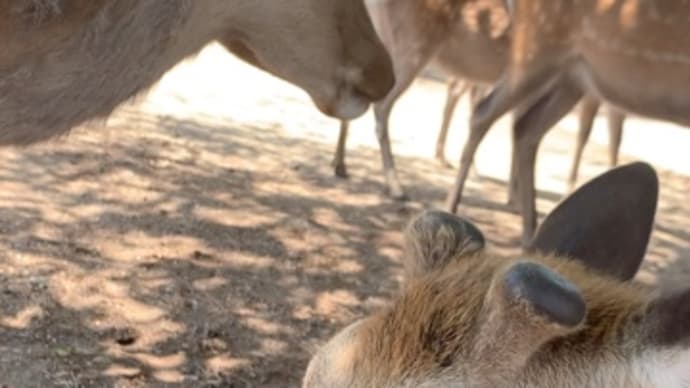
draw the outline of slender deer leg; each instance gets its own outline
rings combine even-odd
[[[470,100],[469,102],[471,111],[473,112],[483,97],[485,96],[487,88],[483,85],[475,84],[470,87]],[[480,178],[480,176],[473,158],[470,167],[470,176],[475,180]]]
[[[593,125],[593,123],[600,107],[600,102],[595,98],[589,97],[585,97],[582,101],[581,109],[579,119],[579,129],[576,141],[576,146],[572,162],[568,181],[569,189],[573,190],[576,184],[579,172],[579,168],[582,156],[585,146],[589,139]]]
[[[512,151],[508,185],[508,191],[506,204],[509,208],[514,210],[519,211],[519,195],[517,165],[518,164],[517,157],[516,146],[517,138],[517,134],[515,131],[516,126],[513,126],[512,135]]]
[[[526,114],[526,113],[532,107],[526,104],[522,104],[512,112],[514,121],[511,132],[512,138],[512,150],[509,180],[508,185],[508,196],[506,204],[509,208],[517,212],[520,212],[519,187],[518,164],[519,165],[517,148],[518,136],[517,129],[519,128],[515,125],[515,121]]]
[[[456,106],[460,99],[465,93],[469,87],[469,82],[455,78],[453,78],[449,83],[448,87],[446,103],[444,110],[442,123],[437,140],[436,145],[435,157],[440,164],[445,167],[452,167],[445,157],[445,148],[448,132]]]
[[[426,62],[406,62],[398,65],[399,67],[396,71],[396,84],[389,94],[381,101],[374,105],[374,112],[376,123],[376,132],[382,158],[383,169],[387,184],[389,194],[392,198],[402,200],[406,199],[406,195],[398,177],[393,155],[391,148],[389,134],[389,120],[391,112],[398,99],[409,87]]]
[[[334,173],[337,177],[344,178],[348,177],[347,169],[345,160],[346,154],[346,144],[348,135],[349,127],[349,121],[342,119],[340,127],[339,134],[336,151],[332,163],[334,169]]]
[[[609,106],[608,114],[609,136],[609,166],[612,168],[617,166],[619,153],[623,132],[623,128],[625,117],[625,113]]]
[[[446,199],[445,208],[449,211],[455,213],[461,200],[465,182],[467,178],[474,155],[479,144],[493,123],[504,114],[522,104],[528,104],[547,92],[552,85],[557,79],[557,69],[543,68],[521,76],[517,82],[511,81],[509,76],[498,81],[495,88],[487,97],[483,98],[473,111],[467,140],[462,153],[456,180]]]
[[[583,94],[578,87],[564,79],[563,81],[554,86],[552,90],[534,104],[516,121],[514,130],[516,138],[515,149],[517,156],[518,187],[523,221],[522,246],[526,248],[530,244],[537,225],[535,174],[536,157],[539,145],[545,134],[563,117],[572,109],[581,98]]]

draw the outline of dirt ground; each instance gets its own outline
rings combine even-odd
[[[350,180],[335,179],[329,166],[338,123],[319,114],[301,91],[238,62],[214,45],[174,70],[146,97],[122,107],[108,122],[91,124],[60,140],[26,149],[0,150],[0,387],[297,387],[312,351],[338,329],[385,303],[398,286],[400,275],[401,230],[411,215],[424,208],[441,205],[455,171],[439,166],[431,157],[444,95],[443,84],[430,80],[420,80],[400,103],[392,123],[397,162],[411,199],[404,204],[386,199],[370,114],[354,123],[349,160]],[[690,131],[670,125],[635,119],[626,128],[622,161],[649,160],[659,169],[661,197],[655,231],[640,281],[666,292],[682,287],[690,278],[690,158]],[[517,252],[520,219],[504,207],[510,142],[505,121],[486,140],[477,159],[480,176],[471,180],[462,211],[482,228],[494,251]],[[543,215],[562,198],[576,123],[571,116],[548,136],[539,157],[539,208]],[[584,160],[581,181],[606,170],[606,134],[600,120]],[[455,161],[465,134],[467,110],[463,102],[449,140],[449,157]]]

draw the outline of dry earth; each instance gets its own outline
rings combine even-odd
[[[311,352],[337,329],[385,302],[399,284],[400,231],[411,215],[423,208],[441,204],[454,173],[431,160],[444,92],[441,82],[421,79],[399,104],[393,119],[394,148],[412,201],[399,203],[386,199],[370,114],[355,123],[350,149],[350,180],[334,179],[329,165],[338,123],[320,115],[301,91],[236,61],[217,46],[211,46],[196,58],[177,67],[147,96],[120,109],[107,123],[92,124],[54,142],[25,149],[2,149],[0,160],[0,387],[297,387]],[[622,151],[624,161],[647,160],[659,169],[662,187],[658,218],[648,258],[639,280],[665,291],[678,288],[690,280],[690,158],[690,131],[668,124],[635,119],[628,122]],[[483,228],[493,249],[515,253],[519,234],[518,217],[504,208],[509,150],[508,130],[505,121],[489,135],[477,158],[480,177],[471,179],[463,211]],[[548,137],[541,151],[539,167],[540,211],[547,212],[562,196],[574,137],[575,119],[570,116]],[[583,181],[606,169],[606,133],[599,122],[583,164]],[[454,161],[464,138],[467,109],[463,104],[449,138],[449,153]]]

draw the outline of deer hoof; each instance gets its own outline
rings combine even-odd
[[[449,169],[453,169],[453,165],[445,159],[445,157],[437,155],[436,158],[441,167]]]
[[[344,165],[334,165],[334,172],[335,176],[340,178],[347,179],[349,176],[347,171],[347,167]]]

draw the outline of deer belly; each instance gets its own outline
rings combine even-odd
[[[681,69],[677,66],[665,64],[652,64],[639,61],[627,61],[616,58],[607,59],[602,56],[597,56],[577,65],[575,75],[585,91],[598,96],[609,103],[631,113],[656,119],[671,121],[683,125],[690,125],[690,67]]]
[[[653,118],[672,121],[682,124],[690,124],[690,53],[687,35],[677,26],[663,26],[644,18],[637,21],[636,25],[622,31],[617,19],[612,20],[600,18],[591,23],[585,23],[584,31],[575,45],[574,50],[579,59],[577,73],[588,91],[594,92],[607,101],[628,111]],[[672,41],[662,37],[676,37]],[[644,33],[647,29],[653,33]]]

